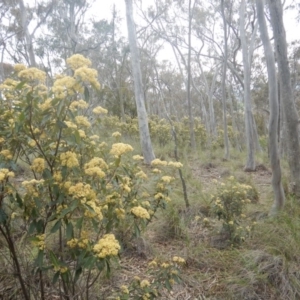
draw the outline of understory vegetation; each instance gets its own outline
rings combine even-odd
[[[267,216],[273,201],[270,170],[266,151],[259,153],[256,172],[243,172],[245,153],[239,150],[232,151],[230,160],[222,160],[223,146],[223,134],[221,129],[213,140],[209,139],[200,120],[195,120],[196,151],[189,148],[188,122],[150,118],[149,127],[157,158],[149,166],[143,164],[139,142],[137,120],[129,117],[122,123],[101,106],[89,106],[90,89],[96,94],[99,87],[96,70],[90,68],[90,61],[80,56],[74,56],[67,61],[73,76],[59,75],[49,90],[44,84],[45,74],[37,69],[16,65],[14,75],[1,85],[0,146],[1,163],[0,168],[0,294],[3,299],[236,299],[300,299],[300,202],[289,191],[289,178],[285,175],[285,190],[287,197],[286,208],[275,217]],[[188,202],[185,201],[179,170],[181,170],[187,190]],[[229,135],[232,146],[236,140],[236,133],[231,129]],[[177,142],[175,146],[172,128],[176,132]]]

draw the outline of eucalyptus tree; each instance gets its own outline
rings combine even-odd
[[[128,34],[130,50],[131,61],[133,77],[134,79],[135,97],[138,119],[140,137],[140,141],[145,163],[149,165],[155,157],[152,147],[149,130],[148,123],[148,118],[145,105],[143,89],[141,69],[140,68],[140,59],[139,50],[137,46],[136,30],[133,15],[133,5],[132,0],[125,0],[126,8],[126,15]]]
[[[186,101],[184,101],[186,111],[189,117],[190,139],[191,146],[195,148],[194,116],[193,114],[194,104],[192,100],[192,86],[193,82],[192,73],[192,37],[194,14],[197,6],[199,5],[198,0],[188,0],[186,4],[182,1],[169,1],[163,2],[159,0],[155,0],[155,5],[150,8],[147,13],[142,11],[143,17],[146,21],[147,25],[155,32],[160,39],[168,43],[172,48],[178,68],[184,81],[183,81],[186,91]],[[172,22],[176,18],[176,23]]]
[[[244,95],[245,117],[246,140],[247,150],[247,159],[245,169],[245,171],[255,171],[256,167],[255,160],[255,150],[254,129],[252,109],[251,100],[250,87],[251,73],[249,57],[249,52],[245,28],[245,11],[246,5],[245,0],[242,0],[240,8],[240,34],[242,49],[243,62],[244,84]]]
[[[278,146],[278,135],[279,113],[279,108],[278,89],[274,55],[270,40],[268,34],[267,26],[266,21],[264,15],[264,0],[256,0],[257,14],[258,21],[260,29],[260,33],[262,42],[263,42],[268,74],[269,100],[270,113],[269,124],[269,149],[270,159],[272,171],[272,186],[274,194],[274,203],[272,213],[279,211],[284,205],[285,197],[281,179],[281,170],[279,153]]]
[[[222,79],[222,95],[223,115],[223,121],[224,135],[224,139],[225,159],[229,160],[229,142],[227,125],[227,121],[226,100],[226,76],[227,70],[228,50],[228,37],[226,16],[225,13],[224,0],[221,0],[221,12],[223,24],[224,42],[223,62]]]
[[[49,0],[45,2],[35,2],[33,5],[25,4],[23,0],[10,0],[8,1],[4,1],[0,7],[1,15],[1,24],[2,56],[10,59],[15,63],[19,62],[19,63],[23,62],[31,66],[37,66],[37,56],[36,54],[37,50],[35,46],[36,40],[41,28],[46,22],[53,9],[56,2],[55,0]],[[3,35],[3,31],[7,31],[5,36],[2,40]]]
[[[289,166],[293,183],[293,190],[296,195],[300,197],[300,161],[299,159],[300,155],[299,132],[298,128],[299,124],[299,117],[296,108],[291,83],[291,78],[288,58],[287,49],[286,34],[283,22],[283,10],[281,0],[268,0],[268,5],[270,12],[270,18],[274,37],[277,60],[280,89],[280,96],[284,113],[284,119],[286,126]]]

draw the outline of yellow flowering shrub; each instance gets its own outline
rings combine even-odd
[[[89,106],[87,89],[99,88],[96,71],[90,68],[90,61],[79,55],[75,55],[66,61],[74,72],[74,76],[62,74],[56,76],[52,86],[48,88],[41,84],[45,79],[45,74],[37,69],[17,66],[12,79],[4,81],[0,88],[0,141],[1,145],[0,158],[0,187],[2,191],[0,201],[0,225],[9,234],[14,234],[13,230],[21,225],[28,229],[27,234],[21,242],[34,248],[32,254],[35,258],[32,268],[32,274],[46,274],[45,278],[52,278],[53,288],[64,297],[74,298],[79,293],[84,293],[82,287],[90,284],[76,286],[78,280],[89,280],[91,274],[110,273],[111,260],[116,260],[122,252],[122,232],[128,233],[130,237],[139,235],[144,228],[151,222],[157,210],[164,207],[171,200],[169,196],[174,177],[169,176],[172,170],[182,167],[181,163],[154,160],[152,164],[160,172],[153,172],[142,165],[143,157],[135,154],[132,146],[121,141],[123,135],[117,131],[105,141],[103,140],[104,120],[102,115],[107,114],[107,110],[99,106],[93,108]],[[25,163],[33,175],[13,181],[18,159]],[[7,243],[13,259],[18,260],[19,253]],[[145,289],[151,288],[144,282],[140,288]],[[24,284],[29,291],[31,287],[24,278]],[[92,118],[84,114],[91,111]]]
[[[147,278],[142,279],[136,276],[135,277],[130,284],[125,286],[123,284],[120,288],[117,299],[125,300],[132,299],[154,299],[158,298],[162,296],[161,292],[165,289],[170,291],[175,283],[179,283],[181,279],[179,275],[182,268],[185,264],[185,261],[182,257],[174,256],[172,260],[168,262],[162,262],[158,260],[154,259],[148,263],[148,269],[146,274]]]
[[[236,180],[232,175],[225,183],[220,183],[216,181],[218,185],[218,189],[216,194],[212,196],[212,211],[215,216],[220,220],[222,220],[222,231],[228,234],[228,238],[233,245],[240,244],[249,234],[251,230],[253,223],[249,223],[246,215],[244,211],[247,204],[251,203],[251,200],[247,197],[255,191],[254,187],[245,184],[239,183]]]

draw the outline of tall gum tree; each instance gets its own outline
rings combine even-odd
[[[291,78],[287,50],[286,34],[283,22],[283,10],[281,0],[269,0],[268,3],[275,44],[275,48],[277,57],[278,70],[280,87],[280,94],[286,127],[288,151],[288,161],[292,179],[293,191],[299,198],[300,194],[300,156],[299,133],[298,129],[299,123],[299,117],[295,105],[291,82]]]
[[[247,150],[247,159],[246,164],[244,170],[248,172],[255,171],[256,166],[255,161],[255,150],[254,129],[251,100],[250,91],[250,66],[248,48],[246,36],[245,25],[245,0],[242,0],[240,8],[240,36],[242,48],[243,65],[244,81],[244,95],[245,117],[246,140]]]
[[[257,14],[260,32],[261,39],[263,43],[265,56],[267,65],[268,78],[269,98],[270,115],[269,120],[269,152],[272,171],[272,186],[274,194],[274,203],[271,212],[273,214],[279,211],[283,206],[285,201],[285,197],[281,179],[281,170],[279,153],[278,146],[278,135],[279,113],[279,108],[278,89],[274,55],[273,51],[268,34],[267,26],[266,21],[264,15],[264,0],[256,0]]]
[[[149,165],[155,157],[152,147],[149,130],[148,123],[148,119],[146,110],[145,105],[144,94],[142,82],[142,76],[140,66],[140,57],[137,45],[136,31],[133,16],[133,7],[132,0],[125,0],[126,8],[126,14],[128,34],[131,58],[131,62],[134,82],[135,96],[138,118],[139,129],[140,137],[140,141],[145,163]]]

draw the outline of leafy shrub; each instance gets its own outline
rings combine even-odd
[[[109,146],[102,138],[103,121],[107,127],[115,119],[103,118],[108,111],[100,106],[92,108],[94,122],[93,125],[85,114],[88,108],[90,89],[100,89],[96,70],[89,68],[90,61],[80,55],[75,55],[67,60],[68,65],[73,71],[74,76],[58,75],[50,89],[44,85],[46,74],[40,70],[19,65],[15,67],[14,79],[7,79],[1,84],[0,129],[0,186],[1,190],[0,203],[0,233],[4,238],[11,255],[14,268],[13,272],[18,278],[24,299],[29,299],[32,287],[38,280],[40,300],[46,298],[45,286],[50,284],[48,278],[52,279],[53,288],[56,294],[65,297],[88,297],[88,292],[94,281],[102,274],[109,275],[112,262],[116,261],[122,247],[115,234],[120,230],[125,231],[131,235],[138,235],[152,219],[159,208],[163,208],[170,200],[169,195],[171,183],[174,178],[167,175],[170,170],[181,166],[176,163],[157,160],[152,162],[154,172],[148,176],[140,163],[143,157],[131,154],[134,149],[128,144],[120,142],[121,135],[117,134],[113,137],[119,141]],[[28,266],[21,264],[21,255],[12,236],[20,225],[27,229],[27,235],[22,242],[27,245],[31,240],[33,261],[30,266],[33,276],[26,274]],[[18,160],[25,162],[32,172],[32,177],[21,182],[13,181]]]
[[[251,203],[251,200],[247,197],[253,193],[253,187],[245,184],[239,184],[232,175],[225,183],[219,183],[217,192],[212,198],[212,210],[213,214],[220,220],[222,220],[222,231],[223,233],[233,245],[237,245],[244,241],[246,237],[250,234],[253,224],[248,221],[246,215],[244,211],[246,204]]]

